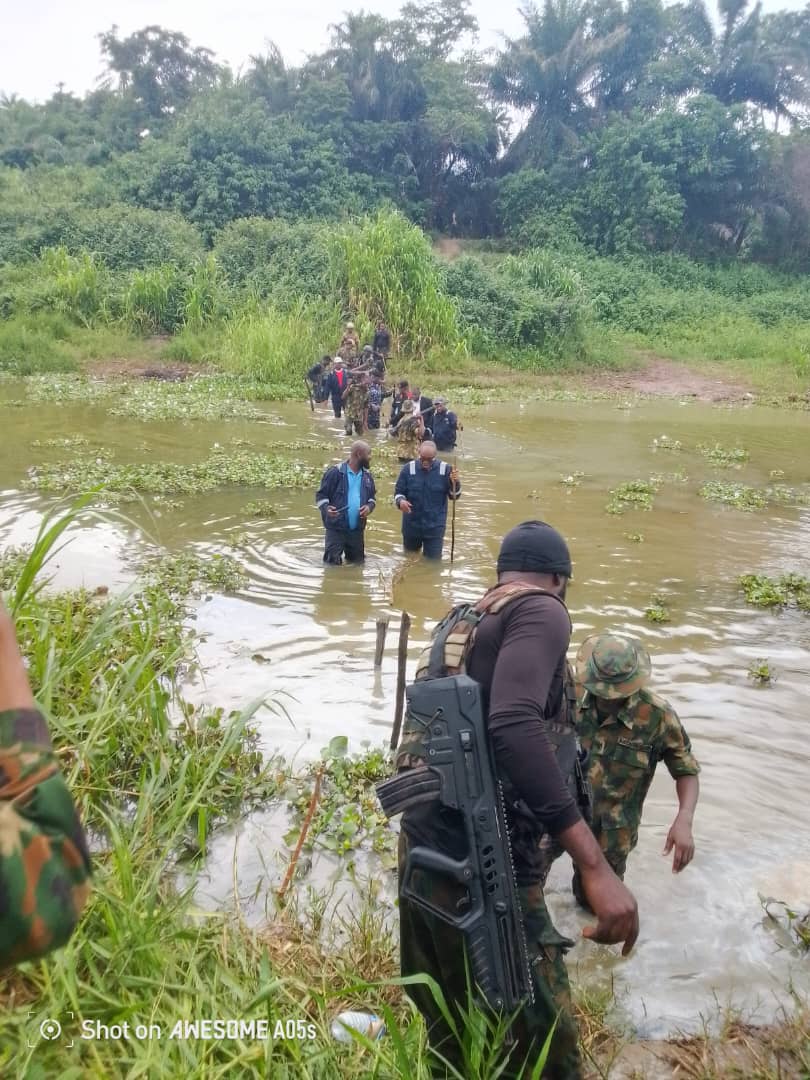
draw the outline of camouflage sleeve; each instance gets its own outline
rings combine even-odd
[[[662,757],[673,780],[683,776],[696,775],[700,772],[700,766],[692,752],[689,738],[674,710],[667,706],[665,711],[662,729],[663,740]]]
[[[34,709],[0,712],[0,969],[20,961],[39,956],[65,943],[74,929],[89,893],[90,863],[85,837],[72,799],[52,749],[45,719]]]

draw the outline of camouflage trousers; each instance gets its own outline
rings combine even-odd
[[[598,823],[592,823],[591,829],[601,848],[606,860],[619,878],[623,880],[626,870],[627,859],[637,843],[638,835],[637,830],[629,827],[606,828]],[[546,833],[542,838],[539,845],[542,861],[542,880],[544,885],[554,861],[562,855],[564,850],[554,838]],[[572,881],[572,892],[578,903],[589,909],[582,887],[581,878],[578,868],[574,866],[574,873]]]
[[[577,1027],[571,1011],[570,987],[563,955],[574,943],[558,934],[546,906],[541,884],[519,888],[523,920],[534,981],[535,1003],[523,1006],[511,1029],[516,1040],[507,1065],[498,1075],[505,1078],[528,1076],[556,1020],[556,1027],[543,1077],[549,1080],[578,1080],[582,1076]],[[400,896],[400,937],[402,976],[425,973],[433,977],[441,988],[449,1010],[460,1033],[463,1029],[462,1013],[468,1003],[468,977],[463,936],[445,922]],[[463,1055],[428,986],[419,984],[407,987],[407,992],[427,1023],[429,1046],[464,1074]],[[467,893],[462,886],[417,870],[412,877],[413,889],[444,910],[458,911]],[[408,839],[402,832],[399,847],[400,887],[408,848]],[[448,1077],[447,1067],[436,1057],[431,1066],[434,1078]]]

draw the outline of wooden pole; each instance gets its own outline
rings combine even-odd
[[[396,749],[399,741],[405,702],[405,687],[408,639],[411,620],[408,612],[403,612],[401,618],[398,648],[398,664],[394,720],[390,744],[391,750]]]
[[[305,377],[304,381],[306,386],[311,410],[313,412],[315,411],[315,407],[311,389],[309,380]]]
[[[376,623],[376,643],[374,663],[375,668],[381,667],[389,623],[388,617],[383,619],[378,619]]]
[[[301,831],[283,881],[277,893],[279,903],[283,903],[285,896],[293,877],[298,860],[317,806],[325,766],[321,764],[316,774],[314,786],[308,809],[303,822]]]

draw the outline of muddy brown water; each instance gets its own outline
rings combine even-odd
[[[574,646],[590,632],[611,627],[638,634],[654,654],[655,687],[672,701],[687,728],[703,770],[695,831],[698,852],[693,865],[676,878],[660,853],[676,806],[673,783],[660,766],[648,799],[639,845],[630,862],[627,880],[639,899],[642,935],[629,960],[581,941],[568,956],[575,978],[615,985],[619,1013],[646,1037],[699,1028],[725,1007],[741,1008],[748,1019],[768,1022],[788,999],[788,986],[810,991],[810,958],[799,958],[765,928],[758,893],[810,908],[810,617],[797,612],[770,613],[747,607],[735,584],[740,573],[810,572],[810,509],[778,508],[749,513],[705,502],[696,495],[701,480],[714,477],[765,485],[771,470],[783,470],[785,485],[810,484],[810,416],[805,413],[646,400],[498,404],[468,412],[458,462],[465,490],[458,508],[455,566],[413,563],[392,591],[391,580],[405,561],[398,549],[399,519],[389,500],[397,467],[387,461],[378,473],[379,507],[369,526],[365,567],[323,568],[322,531],[311,493],[229,489],[183,500],[175,510],[126,506],[130,522],[89,523],[57,559],[56,585],[123,586],[131,579],[133,565],[152,540],[170,550],[229,551],[246,563],[250,583],[239,595],[204,599],[195,614],[204,675],[186,687],[189,698],[232,708],[269,693],[288,711],[261,710],[258,718],[266,747],[312,759],[334,734],[348,734],[352,748],[388,742],[395,680],[396,621],[392,624],[382,671],[372,670],[376,619],[405,609],[412,615],[411,664],[433,621],[455,601],[476,598],[490,582],[499,540],[508,527],[528,517],[556,524],[570,540],[576,575],[569,592]],[[266,407],[278,423],[144,423],[109,417],[102,407],[46,406],[0,409],[0,545],[27,541],[53,498],[21,490],[29,465],[71,452],[31,447],[32,441],[82,433],[122,460],[199,460],[215,442],[305,440],[333,445],[334,453],[316,447],[300,456],[318,467],[343,455],[348,442],[329,412],[275,403]],[[209,903],[229,903],[238,892],[249,915],[260,918],[268,885],[278,882],[282,868],[275,857],[284,823],[277,812],[258,813],[216,844],[204,895]],[[651,512],[604,513],[609,490],[622,481],[680,470],[689,478],[665,482]],[[559,929],[576,939],[584,922],[571,905],[567,859],[556,865],[548,888]],[[748,448],[751,462],[739,470],[714,469],[692,448],[716,441]],[[672,622],[653,626],[642,615],[655,591],[668,597]],[[774,685],[759,689],[746,675],[750,662],[766,657],[777,675]],[[248,500],[270,498],[279,512],[267,522],[245,515]],[[683,443],[682,453],[653,449],[653,439],[664,434]],[[585,474],[578,485],[559,483],[577,470]],[[20,396],[20,389],[6,383],[1,396]]]

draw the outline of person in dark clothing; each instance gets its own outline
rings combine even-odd
[[[434,441],[439,451],[447,451],[455,448],[457,438],[458,422],[456,414],[447,409],[446,400],[443,396],[436,396],[431,424],[430,424]]]
[[[331,370],[332,358],[328,355],[324,355],[321,361],[313,365],[308,371],[306,377],[312,386],[314,400],[319,403],[326,401],[329,395],[328,386],[328,381]]]
[[[325,545],[323,562],[341,566],[344,554],[347,562],[358,563],[364,561],[364,533],[367,519],[376,507],[376,491],[374,479],[369,470],[371,451],[367,443],[357,440],[352,446],[349,459],[338,466],[331,466],[325,472],[316,495],[316,505],[320,511],[325,529]]]
[[[381,377],[374,373],[371,378],[368,391],[367,425],[370,431],[380,429],[381,412],[382,404],[385,398],[392,396],[393,391],[385,389]]]
[[[406,552],[422,551],[426,558],[441,559],[444,535],[446,527],[448,500],[457,500],[462,492],[457,471],[436,459],[436,445],[430,441],[424,441],[419,446],[417,459],[403,466],[396,483],[395,492],[395,504],[402,514],[402,527],[403,547]]]
[[[389,423],[391,429],[395,428],[401,418],[403,405],[405,401],[411,399],[409,384],[407,380],[400,380],[396,391],[393,395]]]
[[[430,426],[432,420],[434,405],[433,400],[427,396],[423,396],[420,387],[414,387],[411,396],[415,406],[415,412],[423,417],[426,426]]]
[[[391,335],[384,321],[380,320],[376,326],[375,333],[373,339],[372,346],[374,353],[379,355],[385,359],[390,355],[391,349]]]
[[[348,384],[348,376],[342,359],[336,358],[334,364],[334,370],[330,373],[327,386],[333,409],[335,418],[340,418],[342,414],[342,404],[343,396]]]
[[[556,932],[545,904],[538,841],[544,828],[558,838],[582,873],[583,886],[597,923],[582,930],[585,937],[606,944],[624,942],[623,955],[630,952],[639,933],[636,900],[608,865],[561,773],[548,730],[565,716],[566,655],[572,626],[564,601],[572,566],[564,538],[547,523],[533,521],[520,524],[503,538],[498,560],[498,584],[482,599],[494,608],[479,621],[466,661],[466,673],[480,684],[498,780],[503,786],[522,917],[534,982],[534,1000],[521,1007],[511,1030],[516,1039],[505,1076],[530,1075],[550,1030],[555,1029],[543,1075],[548,1080],[578,1080],[583,1076],[563,954],[573,943]],[[438,983],[458,1027],[463,1030],[461,1011],[467,1004],[466,947],[462,934],[399,894],[401,975],[428,974]],[[404,812],[400,842],[400,876],[411,845],[423,845],[456,859],[466,855],[467,842],[460,816],[433,801]],[[430,1046],[460,1069],[460,1048],[427,987],[415,983],[406,990],[426,1020]],[[439,907],[460,911],[467,895],[464,885],[420,870],[417,886]],[[398,771],[424,763],[423,730],[407,721],[396,759]]]

